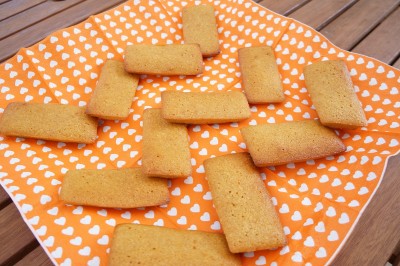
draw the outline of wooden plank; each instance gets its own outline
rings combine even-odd
[[[47,254],[46,254],[41,246],[38,246],[31,252],[15,264],[15,266],[52,266],[53,264],[49,258]]]
[[[382,61],[389,64],[396,60],[397,57],[400,53],[400,6],[391,14],[375,29],[355,47],[352,51],[372,57]]]
[[[0,0],[0,4],[2,4],[10,1],[12,0]]]
[[[395,63],[394,62],[393,67],[400,69],[400,56]]]
[[[11,0],[13,1],[6,2],[1,5],[0,14],[0,21],[5,19],[30,8],[41,3],[45,2],[47,0]]]
[[[400,0],[382,0],[378,1],[374,0],[361,0],[354,5],[340,16],[321,30],[321,33],[326,36],[329,40],[338,46],[346,50],[350,50],[352,48],[377,25],[400,4]]]
[[[356,0],[334,0],[336,1],[328,0],[313,0],[306,4],[291,14],[290,17],[300,21],[318,30],[325,26],[341,14],[355,3],[358,1]]]
[[[400,179],[398,178],[400,174],[400,156],[396,156],[389,159],[389,162],[381,184],[373,198],[360,219],[357,225],[344,245],[339,253],[334,260],[332,265],[384,265],[395,249],[400,237],[400,217],[399,213],[400,207],[400,193],[397,192],[400,185]]]
[[[80,3],[57,14],[37,23],[30,27],[23,30],[0,41],[0,62],[10,57],[18,51],[22,47],[27,47],[41,40],[55,31],[59,29],[65,28],[78,23],[84,20],[91,15],[104,11],[118,4],[125,2],[127,0],[111,0],[107,1],[87,0]]]
[[[259,3],[259,4],[275,12],[283,15],[287,15],[291,13],[311,0],[264,0],[260,2]]]
[[[399,241],[396,247],[396,248],[393,253],[395,256],[400,256],[400,238]]]
[[[399,256],[394,259],[396,260],[394,260],[392,265],[395,266],[399,266],[400,264],[400,256]]]
[[[400,239],[395,250],[393,253],[394,259],[393,257],[392,265],[397,266],[399,266],[400,264]]]
[[[0,189],[0,210],[4,208],[7,205],[11,203],[11,199],[10,198],[6,192],[1,186]]]
[[[70,0],[68,1],[47,1],[24,11],[6,19],[1,22],[2,26],[0,28],[0,40],[6,37],[15,33],[20,30],[25,28],[59,12],[76,4],[84,0]]]
[[[30,251],[36,246],[37,246],[37,242],[35,238],[28,227],[23,220],[19,212],[14,204],[10,204],[0,211],[0,240],[0,265],[12,265],[16,260]]]

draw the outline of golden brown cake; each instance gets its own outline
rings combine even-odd
[[[32,138],[55,141],[85,143],[89,144],[96,142],[98,124],[96,119],[86,114],[84,109],[76,106],[57,104],[25,103],[19,102],[9,103],[0,119],[0,134],[10,136]]]
[[[230,92],[213,92],[209,93],[170,91],[164,91],[161,96],[162,98],[162,115],[167,120],[174,123],[199,124],[209,124],[216,123],[237,122],[246,119],[250,117],[250,109],[247,101],[245,95],[241,92],[234,91]]]
[[[205,171],[213,198],[214,204],[218,215],[231,252],[235,253],[277,248],[286,244],[285,236],[277,214],[268,193],[257,169],[254,165],[248,153],[238,153],[207,159],[204,163]]]

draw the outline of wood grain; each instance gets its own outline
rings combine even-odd
[[[330,41],[341,48],[348,50],[352,48],[377,25],[400,4],[400,0],[361,0],[354,5],[340,16],[321,30],[321,33],[327,37]]]
[[[392,265],[395,266],[399,266],[400,264],[400,256],[399,256],[395,258]]]
[[[393,62],[393,67],[400,69],[400,56],[394,64]]]
[[[0,40],[19,31],[20,30],[28,27],[57,13],[80,2],[84,0],[69,0],[67,1],[47,1],[8,18],[2,21],[1,20],[0,35]]]
[[[20,254],[25,254],[31,250],[37,243],[35,238],[28,227],[23,220],[15,205],[14,204],[10,204],[3,208],[0,212],[0,256],[0,265],[10,265],[14,262],[18,260],[22,256],[24,256]]]
[[[11,203],[11,199],[10,198],[4,189],[0,186],[0,210],[4,208],[4,207],[10,203]]]
[[[125,1],[126,0],[110,0],[106,1],[86,0],[77,5],[71,7],[61,12],[56,16],[52,16],[31,26],[31,27],[22,30],[15,34],[8,37],[0,42],[0,62],[10,57],[18,51],[22,47],[27,47],[39,41],[57,30],[79,23],[91,15],[99,13]]]
[[[0,21],[12,16],[16,14],[46,1],[47,0],[12,0],[2,4],[0,10]]]
[[[328,0],[312,0],[303,6],[292,13],[290,17],[300,21],[312,27],[317,30],[321,29],[323,27],[333,20],[350,7],[358,0],[334,0],[336,1]]]
[[[38,246],[32,251],[15,264],[15,266],[52,266],[53,264],[46,253],[44,251],[41,246]]]
[[[376,28],[364,39],[351,51],[369,56],[390,64],[395,60],[400,53],[400,6],[392,13]]]
[[[399,266],[400,264],[400,239],[395,250],[393,253],[394,257],[393,258],[392,265],[397,266]]]
[[[395,249],[400,237],[400,192],[398,194],[400,170],[400,156],[389,158],[389,162],[383,180],[374,197],[360,219],[354,230],[331,265],[384,265]]]
[[[275,12],[283,15],[287,15],[291,13],[311,0],[264,0],[260,2],[259,3],[259,4]]]

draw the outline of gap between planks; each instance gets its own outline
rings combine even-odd
[[[300,21],[307,25],[311,26],[318,31],[343,13],[359,0],[334,0],[336,1],[328,0],[312,0],[297,10],[290,14],[290,17]]]
[[[53,264],[46,253],[43,250],[41,246],[37,246],[37,247],[20,260],[14,265],[17,266],[52,266]]]
[[[390,14],[368,35],[361,41],[356,45],[352,51],[358,53],[367,55],[392,65],[396,60],[400,54],[400,22],[400,6]]]
[[[398,210],[400,210],[400,194],[398,192],[399,181],[398,177],[400,173],[400,155],[390,158],[382,181],[373,198],[363,213],[354,229],[333,261],[332,265],[336,266],[347,265],[382,265],[387,262],[395,250],[400,238],[400,231]]]
[[[397,61],[393,63],[393,67],[400,69],[400,55],[397,59]]]
[[[0,0],[0,5],[10,1],[12,0]]]
[[[395,10],[396,5],[392,5],[395,1],[400,2],[397,0],[384,0],[386,4],[393,12],[382,16],[382,10],[373,10],[374,4],[369,0],[339,0],[335,1],[327,0],[312,0],[305,4],[288,16],[300,21],[318,30],[322,29],[321,33],[330,28],[332,24],[337,24],[335,28],[339,28],[340,32],[346,30],[351,32],[345,37],[346,41],[355,45],[358,44],[352,51],[370,56],[389,64],[394,63],[400,51],[398,44],[400,41],[400,34],[392,34],[395,33],[400,33],[400,23],[395,23],[400,20]],[[361,12],[362,27],[359,27],[358,23],[343,23],[346,19],[359,12]],[[268,8],[276,8],[277,2],[265,0],[259,3]],[[340,47],[349,50],[345,43],[342,43],[334,38],[329,38],[332,42]],[[283,6],[288,2],[284,1],[278,5],[284,13],[291,9],[290,6]],[[378,22],[368,20],[364,20],[364,16],[369,16],[371,12],[372,17],[378,19]],[[358,9],[361,7],[367,8],[368,12],[363,12]],[[355,34],[350,34],[353,30]],[[337,21],[343,21],[338,24]],[[370,30],[362,30],[365,28]],[[364,51],[360,49],[364,47]]]
[[[400,2],[399,0],[382,0],[378,1],[374,0],[360,0],[349,9],[326,26],[327,27],[322,28],[320,32],[336,45],[346,50],[350,50],[366,36],[398,6]]]
[[[0,22],[7,18],[24,11],[46,1],[47,0],[10,0],[12,1],[5,2],[1,4],[0,15]]]
[[[0,185],[0,210],[1,210],[7,206],[8,204],[12,203],[12,200],[11,199],[3,188]]]
[[[86,19],[90,16],[112,8],[126,1],[127,0],[112,0],[106,1],[90,0],[86,0],[77,5],[75,5],[52,16],[14,34],[0,41],[0,62],[7,59],[13,55],[22,47],[27,47],[34,44],[43,39],[55,31],[78,23]],[[62,17],[68,17],[68,20],[60,19]]]
[[[0,211],[0,217],[1,215],[0,224],[0,265],[11,265],[20,260],[20,258],[27,254],[37,246],[38,246],[38,243],[34,236],[22,218],[17,208],[14,204],[9,204]]]
[[[46,1],[13,16],[1,21],[2,26],[0,29],[0,40],[1,40],[7,37],[33,25],[45,19],[55,15],[64,10],[78,4],[85,0],[69,0],[67,1]]]
[[[259,4],[277,13],[287,16],[291,13],[300,8],[309,2],[311,0],[263,0],[259,2]]]

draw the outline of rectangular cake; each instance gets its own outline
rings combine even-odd
[[[227,92],[212,92],[208,93],[194,92],[164,91],[161,96],[162,98],[162,114],[165,119],[171,122],[177,123],[196,124],[207,124],[218,123],[237,122],[246,119],[250,117],[250,109],[245,96],[242,92],[235,91]]]
[[[254,104],[276,103],[283,102],[285,98],[281,81],[273,49],[268,46],[256,46],[254,47],[246,47],[238,50],[238,54],[244,90],[249,103]]]
[[[0,134],[8,136],[31,138],[55,141],[85,143],[89,144],[96,142],[98,124],[97,119],[85,114],[85,109],[75,106],[70,105],[14,102],[9,104],[6,108],[0,119]]]
[[[141,168],[128,168],[124,169],[109,169],[93,170],[89,169],[73,170],[68,171],[64,177],[59,198],[68,204],[115,208],[133,208],[162,205],[169,202],[169,192],[167,182],[165,179],[150,177],[143,174]]]
[[[334,131],[322,125],[316,120],[306,120],[302,121],[288,122],[273,124],[266,124],[246,127],[241,129],[241,133],[243,137],[247,147],[256,166],[263,167],[284,164],[294,162],[298,162],[325,157],[343,152],[347,149],[340,138],[336,135]]]
[[[127,73],[124,69],[124,63],[119,61],[112,60],[108,60],[102,68],[100,77],[95,89],[87,106],[86,113],[92,116],[98,117],[103,119],[122,120],[128,117],[133,98],[134,97],[139,80],[139,76],[134,74]]]
[[[126,47],[124,60],[125,64],[125,70],[130,73],[142,74],[165,75],[195,75],[203,73],[203,59],[199,44],[179,44],[159,45],[137,44],[134,45],[129,45]]]
[[[135,265],[148,266],[158,265],[169,266],[184,265],[199,266],[208,265],[223,266],[241,266],[241,260],[240,256],[230,253],[225,238],[222,234],[217,234],[198,231],[192,231],[154,226],[133,224],[120,224],[115,228],[111,243],[109,266],[116,266]]]
[[[323,125],[334,128],[354,129],[358,127],[367,126],[367,121],[362,106],[356,95],[350,75],[345,62],[341,60],[330,60],[317,62],[307,66],[304,69],[304,75],[306,86],[311,98],[312,102],[315,107],[320,120]]]
[[[248,153],[238,153],[207,159],[204,163],[205,171],[212,195],[216,210],[231,252],[235,253],[277,248],[286,244],[285,236],[277,214],[268,193],[257,169],[254,165]]]
[[[216,56],[220,52],[219,45],[217,26],[217,24],[214,12],[214,7],[211,5],[194,5],[184,7],[182,11],[182,21],[184,42],[188,44],[191,43],[196,43],[200,45],[201,52],[204,57]]]
[[[181,178],[189,176],[191,173],[190,151],[189,146],[188,133],[186,125],[169,123],[169,122],[162,118],[161,109],[145,109],[143,116],[143,125],[142,168],[145,175],[169,178]]]

